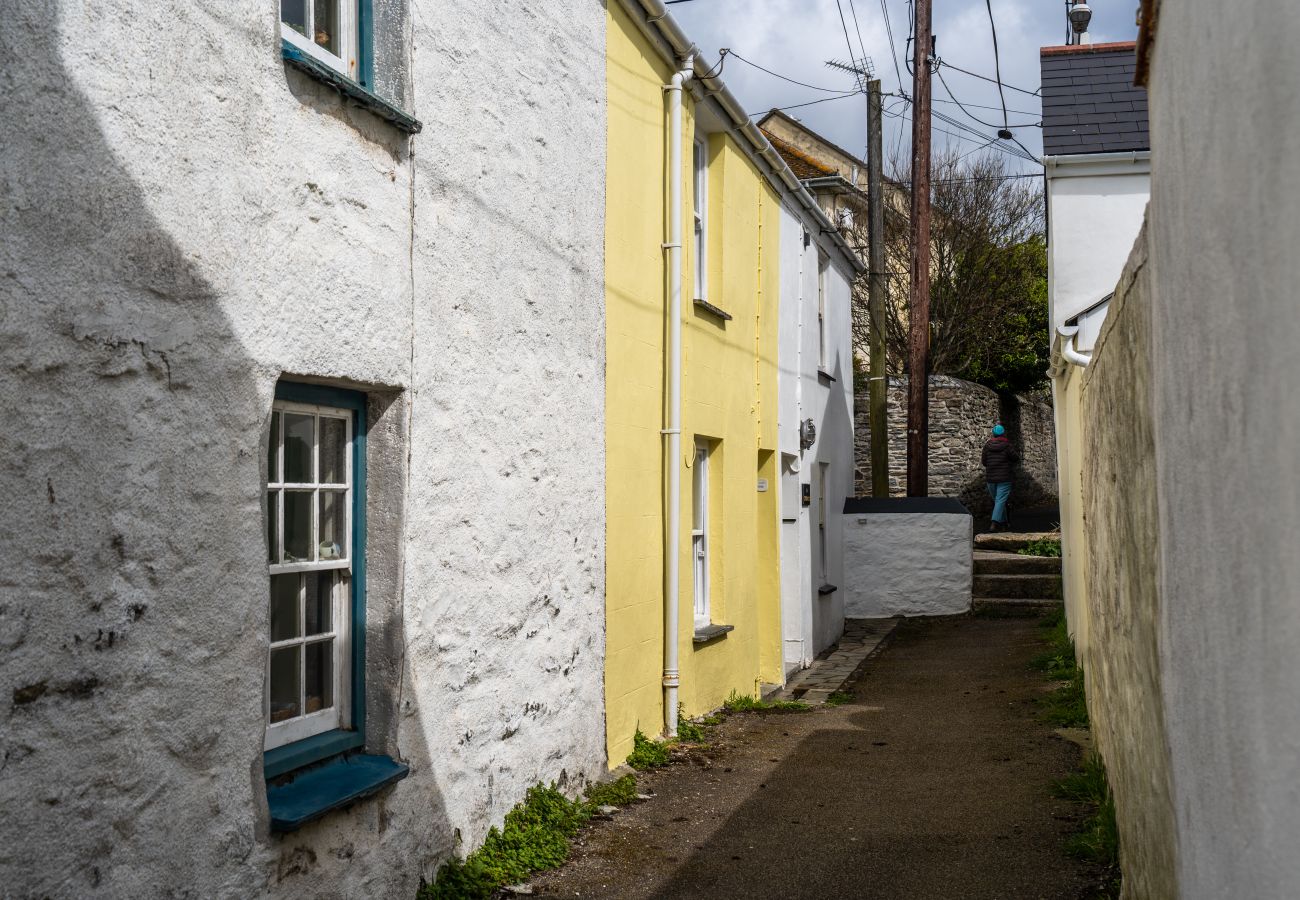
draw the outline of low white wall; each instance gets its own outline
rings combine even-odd
[[[970,610],[972,594],[972,517],[964,511],[912,512],[854,511],[854,504],[906,504],[915,502],[907,500],[870,501],[850,500],[844,515],[845,616],[851,618],[960,614]]]

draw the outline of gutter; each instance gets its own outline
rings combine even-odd
[[[1061,354],[1067,361],[1081,367],[1087,367],[1090,363],[1092,358],[1091,354],[1085,354],[1075,350],[1075,337],[1080,329],[1079,325],[1061,325],[1057,330],[1062,339]]]
[[[867,274],[868,267],[861,261],[817,203],[811,193],[806,189],[721,80],[716,77],[706,77],[710,70],[699,58],[698,49],[687,37],[660,0],[618,0],[641,29],[653,38],[651,42],[665,62],[676,67],[680,60],[692,57],[693,79],[700,87],[692,92],[698,101],[712,99],[732,123],[731,134],[743,136],[744,140],[739,142],[756,164],[761,160],[766,163],[767,171],[759,164],[760,171],[777,190],[792,197],[806,210],[821,232],[840,253],[855,275]]]

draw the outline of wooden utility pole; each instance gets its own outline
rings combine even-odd
[[[914,84],[912,117],[911,240],[908,421],[907,460],[907,495],[914,497],[928,496],[928,396],[930,301],[930,254],[931,96],[930,71],[932,48],[931,0],[915,0]]]
[[[871,443],[872,496],[889,497],[887,398],[885,319],[886,311],[886,280],[884,252],[884,214],[882,190],[882,107],[881,82],[877,79],[868,83],[868,190],[869,298],[868,305],[870,329],[869,350],[869,416]]]

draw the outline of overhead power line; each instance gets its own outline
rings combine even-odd
[[[938,59],[935,64],[940,67],[946,66],[956,71],[981,80],[995,84],[999,83],[997,80],[981,74],[964,69],[942,59]],[[1038,97],[1040,92],[1036,91],[1031,91],[1008,83],[1004,83],[1006,88],[1031,96]]]
[[[1000,58],[996,28],[990,0],[986,0],[986,7],[991,28],[994,54],[996,83],[999,91],[1004,121],[1003,126],[1009,133],[1009,126],[1007,119],[1006,101],[1000,74]]]
[[[805,83],[766,68],[745,58],[733,50],[727,49],[727,54],[741,62],[779,79],[799,86],[828,93],[840,94],[845,93],[843,88],[832,89]]]
[[[763,115],[775,109],[781,111],[809,106],[826,102],[844,99],[851,97],[861,96],[861,92],[854,90],[836,96],[826,97],[804,102],[788,105],[767,108],[763,110],[748,114],[751,118]]]

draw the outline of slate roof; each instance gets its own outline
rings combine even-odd
[[[1149,150],[1147,90],[1133,84],[1136,70],[1135,43],[1115,43],[1041,48],[1040,53],[1044,156]]]

